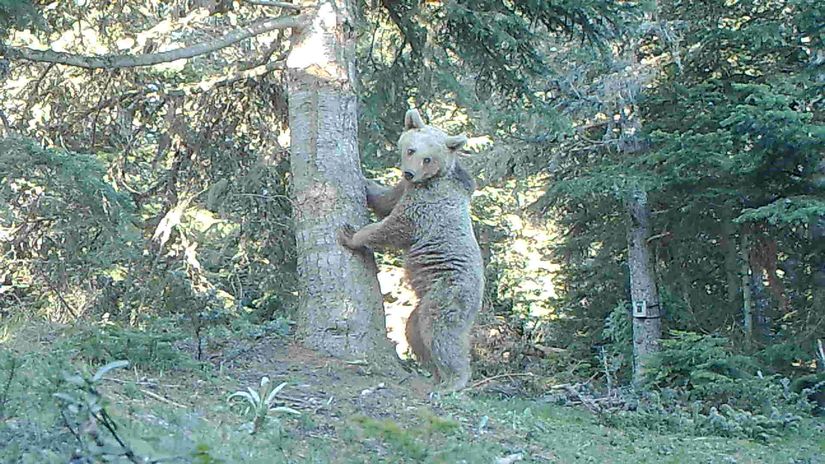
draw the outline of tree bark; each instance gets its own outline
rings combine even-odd
[[[750,259],[749,255],[750,249],[750,240],[748,232],[743,230],[741,237],[740,258],[740,262],[741,268],[740,275],[742,283],[743,295],[743,305],[742,309],[743,327],[746,337],[751,340],[753,333],[753,308],[752,288],[750,284]]]
[[[811,223],[811,239],[813,242],[813,253],[814,259],[812,264],[813,284],[813,294],[814,314],[825,314],[825,213]],[[814,179],[814,185],[820,194],[825,193],[825,155],[823,155],[819,162],[816,175]],[[825,358],[821,361],[825,364]]]
[[[812,272],[815,300],[820,304],[825,305],[825,216],[821,216],[811,227],[811,235],[814,245],[814,259],[812,265]]]
[[[778,281],[775,277],[775,269],[771,269],[762,262],[757,263],[752,260],[751,265],[751,288],[753,304],[752,310],[754,334],[757,340],[766,341],[770,336],[770,325],[769,310],[774,304],[781,305],[781,300],[784,296],[782,290],[775,288]],[[765,282],[767,278],[770,281],[771,272],[774,275],[773,284],[769,289]],[[760,253],[765,253],[766,249],[760,249]],[[776,301],[772,301],[772,290]]]
[[[766,272],[775,272],[767,268],[759,257],[760,253],[765,253],[760,244],[759,236],[746,229],[742,231],[741,254],[741,275],[743,291],[743,307],[742,311],[743,327],[746,337],[750,340],[766,340],[770,335],[770,321],[768,317],[768,312],[772,304],[769,290],[765,284]]]
[[[393,366],[394,351],[387,337],[382,297],[377,280],[377,269],[372,255],[350,251],[337,243],[337,232],[347,223],[359,228],[368,222],[365,186],[358,152],[356,98],[354,91],[354,32],[352,18],[352,0],[327,0],[319,3],[304,29],[299,32],[287,62],[288,76],[289,122],[291,137],[291,170],[293,177],[294,217],[300,285],[298,333],[306,346],[334,356],[367,358],[385,367]]]
[[[812,274],[813,288],[812,296],[813,306],[813,314],[825,314],[825,215],[821,215],[814,220],[810,227],[813,250]],[[820,193],[825,192],[825,156],[823,156],[819,162],[817,172],[814,179],[814,185]],[[817,368],[819,372],[825,373],[825,347],[821,339],[817,339],[814,347],[816,354]]]
[[[726,280],[727,301],[730,311],[735,311],[739,308],[741,299],[741,284],[739,260],[739,256],[736,243],[736,232],[732,214],[725,214],[722,218],[722,234],[720,239],[720,243],[724,256],[724,265]]]
[[[626,206],[629,216],[627,236],[628,244],[628,262],[630,274],[631,296],[633,307],[633,357],[634,363],[633,378],[634,384],[639,385],[643,380],[648,357],[659,350],[659,341],[661,337],[661,324],[659,298],[655,278],[655,272],[649,240],[651,236],[650,211],[646,193],[643,189],[637,188],[629,193]]]
[[[752,310],[753,332],[755,339],[764,341],[770,334],[770,324],[768,316],[768,311],[771,306],[771,296],[764,280],[764,269],[752,266],[751,278]]]

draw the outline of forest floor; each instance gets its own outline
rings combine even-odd
[[[542,399],[498,398],[476,390],[435,398],[428,396],[429,382],[424,378],[412,373],[389,376],[373,373],[367,365],[323,357],[273,335],[206,353],[207,362],[196,368],[164,369],[122,369],[109,372],[99,387],[120,435],[137,456],[151,457],[156,462],[235,463],[577,463],[825,463],[825,425],[821,422],[807,422],[794,433],[764,443],[746,440],[604,426],[597,416],[581,408],[559,406]],[[0,463],[66,463],[79,442],[65,426],[52,390],[68,388],[57,380],[63,370],[79,369],[92,373],[101,363],[90,364],[79,356],[77,346],[67,342],[78,335],[70,329],[42,333],[42,328],[20,327],[0,338],[0,355],[7,355],[0,372]],[[249,387],[256,389],[265,375],[274,383],[289,382],[279,397],[281,404],[300,411],[301,415],[273,414],[260,432],[251,436],[242,411],[226,402],[230,393]],[[17,373],[9,376],[11,358],[17,359]]]

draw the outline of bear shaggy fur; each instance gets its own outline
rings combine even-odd
[[[368,248],[392,248],[405,250],[405,270],[419,301],[407,321],[406,335],[412,351],[418,360],[431,371],[436,382],[448,392],[465,387],[471,376],[469,339],[470,331],[481,305],[484,281],[482,258],[473,230],[470,215],[470,200],[475,187],[473,179],[457,161],[457,155],[467,140],[465,136],[449,136],[437,128],[425,125],[416,110],[408,110],[405,119],[405,129],[398,142],[404,179],[394,188],[383,187],[369,180],[367,186],[368,204],[382,220],[367,226],[356,232],[348,226],[338,234],[340,243],[353,250]]]

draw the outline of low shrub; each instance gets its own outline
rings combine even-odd
[[[755,358],[734,352],[731,341],[720,336],[674,331],[670,338],[662,340],[660,352],[651,358],[647,366],[645,384],[640,392],[627,394],[625,410],[604,414],[603,418],[609,425],[642,427],[659,430],[680,431],[700,435],[713,435],[753,439],[763,441],[782,434],[812,412],[812,406],[808,400],[809,392],[793,388],[789,379],[780,376],[762,372],[760,365]]]
[[[186,352],[182,351],[174,345],[185,337],[176,330],[170,329],[174,325],[168,324],[166,329],[154,328],[150,330],[132,328],[113,325],[95,325],[83,327],[69,337],[65,342],[69,348],[83,358],[94,363],[103,363],[118,359],[129,360],[132,365],[141,369],[154,370],[168,370],[194,367],[195,362]]]

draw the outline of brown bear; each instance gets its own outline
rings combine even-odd
[[[474,181],[456,159],[467,139],[464,135],[448,136],[440,129],[425,125],[416,110],[408,110],[405,119],[405,129],[398,142],[404,179],[393,188],[383,187],[370,180],[367,185],[368,204],[382,220],[367,226],[356,232],[349,226],[339,233],[339,242],[353,250],[365,248],[397,248],[405,251],[405,270],[419,301],[407,321],[406,336],[415,357],[433,373],[434,379],[445,392],[463,389],[471,377],[469,340],[471,327],[481,306],[484,281],[482,258],[473,230],[470,215],[470,200],[475,187]]]

